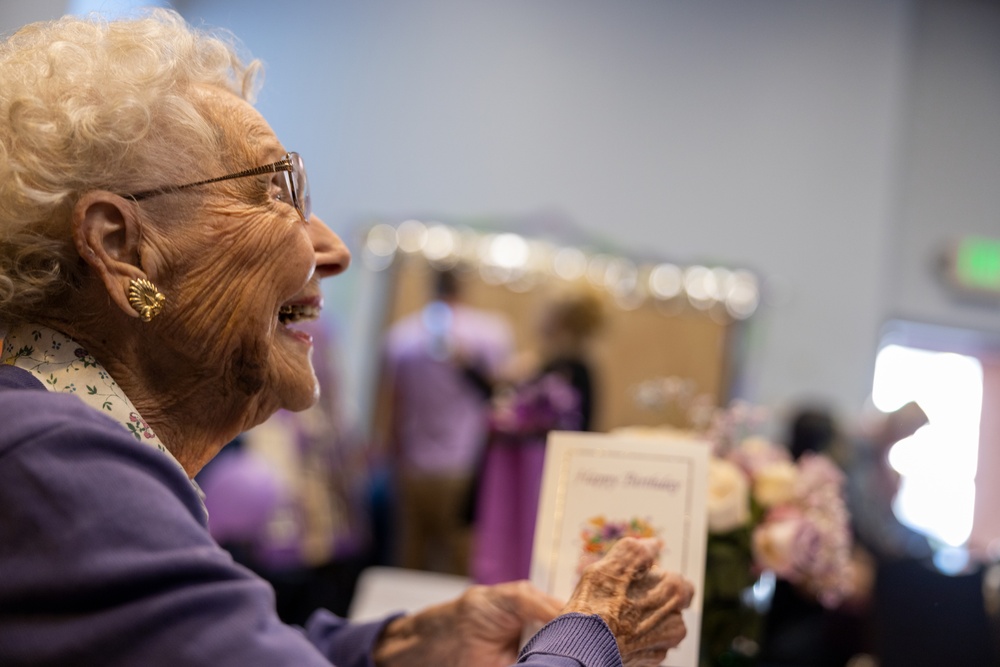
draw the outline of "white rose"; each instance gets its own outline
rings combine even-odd
[[[724,533],[741,527],[747,524],[750,518],[749,495],[749,483],[745,475],[736,465],[724,460],[714,458],[710,460],[708,491],[708,523],[709,531],[715,533]]]
[[[763,466],[755,473],[753,485],[754,498],[764,507],[771,507],[792,501],[795,496],[795,489],[798,471],[793,463],[786,461],[776,461]]]

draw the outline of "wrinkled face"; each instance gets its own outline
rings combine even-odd
[[[223,406],[247,413],[247,421],[258,422],[280,408],[299,410],[313,404],[319,392],[311,363],[311,338],[296,330],[296,322],[316,318],[322,305],[319,278],[345,269],[349,255],[340,240],[316,216],[306,222],[282,193],[283,174],[270,174],[210,184],[173,197],[193,197],[198,204],[192,220],[175,221],[176,229],[158,229],[154,246],[163,256],[164,274],[161,289],[169,298],[169,307],[159,319],[164,344],[162,353],[171,357],[168,368],[179,368],[176,376],[163,378],[166,393],[188,385],[191,392],[210,390]],[[229,163],[239,170],[276,162],[285,156],[286,150],[260,115],[248,104],[226,93],[211,92],[209,107],[233,145]],[[218,165],[202,166],[191,180],[220,175]],[[316,271],[318,257],[322,270]]]

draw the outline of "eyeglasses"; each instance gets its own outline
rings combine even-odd
[[[272,173],[282,173],[284,177],[282,182],[283,190],[281,200],[291,203],[306,222],[311,218],[311,200],[307,175],[301,158],[298,153],[289,152],[283,159],[277,162],[245,170],[231,174],[182,185],[161,187],[123,196],[139,201],[151,197],[227,180],[255,176]]]

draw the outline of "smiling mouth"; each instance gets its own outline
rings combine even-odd
[[[282,305],[278,313],[278,319],[281,324],[287,324],[318,319],[321,311],[321,307],[314,305],[300,304]]]

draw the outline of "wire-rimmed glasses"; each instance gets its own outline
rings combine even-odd
[[[306,222],[311,218],[311,200],[307,176],[301,156],[295,152],[288,152],[283,159],[277,162],[248,169],[235,173],[181,185],[165,186],[123,196],[137,201],[162,194],[171,193],[195,187],[228,180],[272,173],[280,173],[284,175],[283,184],[287,201],[292,204]]]

